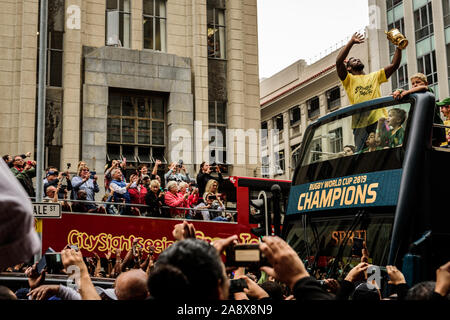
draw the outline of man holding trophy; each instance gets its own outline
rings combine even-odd
[[[354,34],[345,47],[341,50],[336,59],[336,67],[338,75],[346,91],[351,104],[359,103],[381,97],[380,85],[386,81],[397,70],[400,65],[402,57],[402,50],[406,47],[408,42],[404,37],[396,28],[387,33],[388,39],[394,43],[397,47],[391,63],[384,68],[366,75],[364,69],[364,65],[359,58],[351,57],[345,60],[354,44],[364,43],[364,36],[358,33]],[[384,108],[372,111],[366,112],[353,116],[352,121],[352,127],[357,151],[361,150],[364,146],[369,133],[376,131],[378,119],[383,117],[386,118],[387,114]]]

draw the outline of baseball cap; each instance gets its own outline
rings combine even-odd
[[[142,178],[142,180],[149,179],[151,178],[147,175],[143,175]]]
[[[450,97],[449,97],[447,98],[446,98],[440,102],[436,103],[436,105],[441,106],[449,106],[450,104]]]
[[[47,176],[46,174],[47,177],[51,175],[58,175],[58,172],[56,171],[48,171]]]

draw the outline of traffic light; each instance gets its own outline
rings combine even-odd
[[[250,214],[250,218],[249,222],[252,224],[259,224],[259,227],[250,229],[255,236],[260,237],[272,234],[271,233],[271,219],[270,215],[267,211],[267,204],[265,199],[256,199],[254,200],[250,200],[250,205],[257,210],[255,214]]]

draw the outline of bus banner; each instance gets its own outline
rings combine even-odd
[[[358,207],[391,206],[395,206],[397,203],[402,171],[402,169],[384,171],[360,174],[332,179],[294,186],[292,186],[288,204],[287,215],[324,210]]]

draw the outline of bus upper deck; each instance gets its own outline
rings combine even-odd
[[[402,266],[404,254],[413,253],[422,257],[427,263],[422,269],[424,278],[434,272],[434,268],[450,260],[450,251],[446,246],[450,239],[450,211],[445,203],[447,191],[442,187],[450,178],[446,165],[450,160],[450,149],[438,147],[438,135],[443,126],[433,126],[436,106],[434,97],[431,93],[413,94],[407,99],[399,101],[386,97],[343,108],[320,119],[307,128],[300,153],[300,159],[294,174],[283,230],[283,235],[312,268],[323,276],[342,274],[359,260],[352,255],[353,238],[362,238],[366,241],[372,263],[383,266],[390,264]],[[382,114],[362,137],[359,123],[371,114]],[[411,245],[427,231],[431,231],[431,236],[412,252]],[[343,152],[344,146],[356,146],[353,153]],[[364,142],[358,148],[358,139]]]

